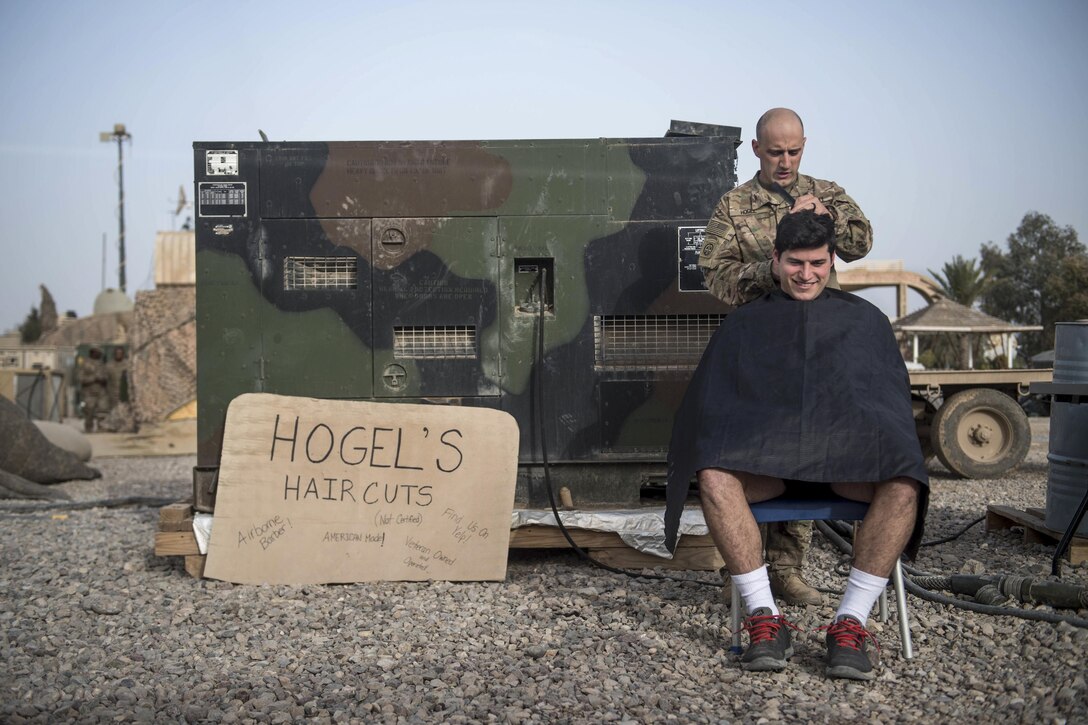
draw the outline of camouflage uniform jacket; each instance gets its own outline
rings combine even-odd
[[[756,177],[728,192],[721,198],[707,227],[698,263],[703,272],[708,290],[728,304],[738,306],[757,298],[777,287],[771,273],[771,256],[778,223],[789,211],[789,204],[778,195],[767,190],[759,183]],[[798,174],[798,179],[788,191],[795,198],[812,193],[828,208],[834,218],[837,243],[836,257],[852,262],[866,255],[872,247],[872,230],[869,222],[853,199],[833,182]],[[828,286],[839,288],[833,269]]]
[[[78,379],[81,386],[84,390],[93,394],[100,394],[105,392],[108,380],[107,370],[103,362],[88,357],[82,360],[78,370]]]

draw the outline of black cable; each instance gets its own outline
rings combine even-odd
[[[150,507],[159,507],[178,502],[176,498],[164,498],[141,496],[130,496],[126,497],[81,501],[55,501],[24,503],[12,503],[0,502],[0,510],[17,513],[24,512],[32,512],[59,509],[64,510],[75,510],[95,508],[118,508],[127,506]]]
[[[985,520],[985,515],[972,521],[955,533],[943,538],[921,542],[919,546],[922,547],[932,546],[944,543],[947,543],[961,536],[971,528]]]
[[[720,588],[724,586],[723,582],[713,582],[690,578],[659,574],[650,574],[614,567],[597,560],[576,543],[561,520],[550,475],[550,467],[548,459],[543,410],[544,406],[544,383],[543,379],[544,359],[545,282],[546,270],[542,265],[538,279],[538,285],[540,293],[538,301],[539,306],[536,363],[534,367],[534,380],[533,391],[536,395],[536,404],[538,431],[541,447],[541,456],[544,478],[550,505],[558,527],[571,548],[581,557],[596,566],[610,572],[636,578],[674,581],[687,584],[695,584]]]

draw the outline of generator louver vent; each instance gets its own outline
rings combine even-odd
[[[402,359],[452,358],[471,359],[478,357],[475,326],[394,326],[394,357]]]
[[[598,370],[690,370],[696,367],[707,343],[724,318],[722,314],[700,314],[696,315],[655,315],[594,316],[595,366]]]
[[[286,257],[284,263],[284,290],[343,289],[357,289],[357,265],[354,257],[337,256],[335,257]]]

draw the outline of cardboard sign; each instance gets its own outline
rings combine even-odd
[[[228,408],[212,530],[204,576],[239,583],[340,583],[385,580],[501,580],[505,578],[517,466],[519,430],[513,417],[499,410],[453,406],[329,400],[247,393],[233,400]]]

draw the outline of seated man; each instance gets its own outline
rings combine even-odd
[[[666,545],[673,550],[680,516],[693,474],[697,474],[701,503],[708,527],[746,605],[749,646],[741,659],[744,670],[782,670],[792,652],[791,629],[797,629],[780,614],[770,590],[759,531],[748,504],[783,495],[839,496],[871,503],[855,542],[853,565],[841,604],[826,633],[829,676],[866,680],[874,676],[868,641],[876,642],[864,625],[900,554],[917,550],[928,500],[928,478],[914,425],[907,372],[889,321],[874,305],[854,295],[825,287],[835,259],[833,219],[805,211],[786,216],[779,224],[773,253],[781,287],[729,314],[710,341],[678,411],[670,448],[666,519]]]

